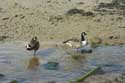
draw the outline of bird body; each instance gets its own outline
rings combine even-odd
[[[63,41],[63,44],[65,44],[69,46],[70,47],[74,48],[77,52],[84,53],[92,53],[92,51],[91,47],[88,43],[88,42],[85,38],[86,33],[84,32],[82,32],[81,35],[81,40],[80,40],[73,38],[75,39],[71,38],[73,39],[69,39],[65,41]]]
[[[82,32],[81,35],[81,46],[85,46],[88,45],[88,42],[85,38],[86,33],[84,32]]]
[[[81,41],[81,46],[85,46],[89,43],[87,41]]]
[[[80,40],[79,40],[75,38],[70,38],[72,39],[69,39],[65,41],[63,41],[63,44],[65,44],[71,47],[79,47],[80,45]]]
[[[37,37],[33,37],[29,43],[27,44],[26,49],[30,51],[33,50],[34,50],[34,55],[35,55],[37,50],[39,49],[40,45],[38,39],[37,41]]]
[[[65,41],[63,41],[63,44],[65,44],[71,47],[76,47],[77,48],[82,46],[86,46],[88,43],[86,39],[85,38],[86,33],[84,32],[82,32],[81,35],[81,40],[75,38],[69,39]]]

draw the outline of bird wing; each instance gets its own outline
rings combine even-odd
[[[70,41],[75,42],[80,42],[80,40],[75,38],[73,38],[63,41],[63,43],[66,43]]]

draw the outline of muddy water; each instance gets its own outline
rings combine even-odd
[[[100,65],[101,65],[103,69],[107,72],[111,72],[109,73],[113,72],[117,73],[115,72],[121,72],[125,70],[125,45],[121,46],[101,46],[95,49],[95,52],[92,54],[95,56],[91,56],[88,61],[91,65],[97,65],[95,66]]]
[[[72,81],[76,78],[80,77],[81,76],[91,69],[93,68],[101,65],[103,70],[107,73],[120,73],[124,72],[125,68],[124,63],[125,65],[125,46],[102,46],[95,48],[93,53],[91,54],[84,54],[80,56],[84,56],[86,57],[79,59],[81,60],[76,60],[72,59],[70,54],[68,53],[67,55],[67,51],[63,49],[51,48],[40,48],[40,49],[37,53],[38,58],[39,56],[40,61],[40,65],[38,69],[34,70],[28,70],[27,68],[27,64],[28,60],[32,57],[33,52],[29,52],[25,50],[25,43],[23,42],[10,42],[8,43],[0,43],[0,73],[5,74],[5,77],[0,79],[0,83],[8,83],[8,81],[13,80],[15,79],[19,81],[19,83],[42,83],[50,81],[54,81],[57,83],[65,83],[70,80],[72,80]],[[54,61],[59,62],[59,69],[57,70],[46,70],[43,65],[44,64],[49,61]]]

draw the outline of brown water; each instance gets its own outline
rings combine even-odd
[[[40,61],[40,65],[38,69],[34,70],[27,70],[27,65],[26,65],[28,61],[32,56],[33,52],[26,51],[25,48],[25,42],[9,42],[7,43],[0,43],[0,73],[7,75],[4,78],[0,79],[0,83],[8,83],[8,81],[13,80],[15,79],[19,81],[19,83],[42,83],[50,81],[54,81],[57,83],[65,83],[70,80],[72,80],[72,81],[81,76],[91,69],[98,66],[102,66],[102,69],[107,73],[121,73],[125,71],[125,46],[102,46],[95,48],[92,54],[84,54],[80,56],[84,56],[86,57],[79,60],[74,60],[72,59],[70,54],[67,54],[67,50],[54,48],[41,48],[37,53],[38,58],[39,56]],[[57,70],[46,70],[42,65],[49,61],[54,61],[59,62],[59,69]]]

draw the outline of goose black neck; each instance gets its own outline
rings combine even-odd
[[[85,39],[84,35],[82,33],[81,35],[81,41],[84,41]]]

